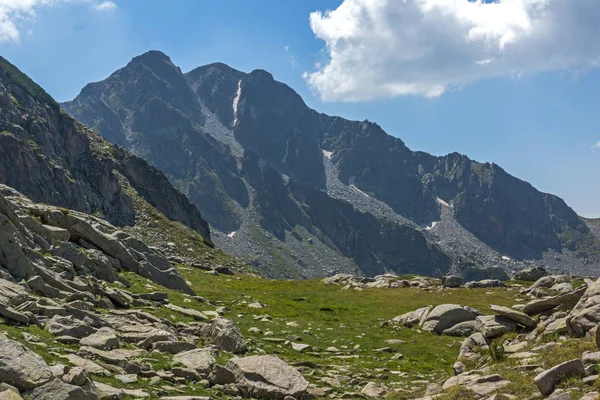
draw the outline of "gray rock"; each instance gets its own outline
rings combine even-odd
[[[442,280],[442,285],[443,287],[454,288],[460,287],[463,283],[463,281],[462,277],[453,275],[449,275],[442,277],[441,282]]]
[[[532,267],[516,272],[512,277],[513,280],[526,281],[533,282],[547,275],[547,271],[542,267]]]
[[[295,398],[300,398],[305,394],[308,387],[308,383],[297,370],[287,364],[274,355],[267,355],[265,356],[253,356],[241,358],[232,358],[227,364],[227,368],[232,371],[236,379],[236,384],[241,391],[246,396],[251,396],[259,399],[282,400],[287,396],[291,396]]]
[[[108,350],[120,347],[119,346],[119,341],[113,330],[107,327],[103,327],[91,335],[87,336],[80,340],[80,344],[83,346],[88,346],[103,350]]]
[[[90,335],[96,331],[96,330],[87,324],[70,316],[64,316],[56,315],[46,323],[46,329],[52,334],[56,336],[69,336],[79,338],[83,338]]]
[[[542,395],[547,396],[553,392],[557,384],[563,380],[576,376],[584,376],[585,368],[583,362],[579,359],[575,359],[560,364],[537,375],[534,379],[536,384]]]
[[[443,331],[442,335],[463,337],[467,337],[480,330],[481,326],[481,322],[477,320],[467,321],[459,323]]]
[[[411,312],[404,314],[398,316],[392,319],[392,323],[402,324],[409,328],[421,324],[427,316],[432,307],[423,307]]]
[[[361,394],[369,398],[375,398],[380,399],[385,397],[388,392],[388,388],[381,384],[379,384],[374,382],[370,382],[365,385],[361,391]]]
[[[41,356],[36,354],[20,343],[9,339],[4,336],[0,335],[0,382],[4,382],[13,386],[22,391],[28,391],[45,384],[53,378],[52,372]]]
[[[86,370],[82,367],[74,367],[66,374],[62,378],[63,382],[73,385],[78,386],[83,386],[88,378],[88,374]]]
[[[38,387],[31,392],[30,395],[31,400],[98,400],[98,396],[94,393],[85,390],[81,387],[64,383],[63,381],[56,379],[42,386]]]
[[[600,323],[600,278],[586,289],[566,320],[567,325],[571,334],[577,337],[582,337],[593,328]]]
[[[553,309],[557,307],[571,308],[576,305],[585,293],[587,288],[583,287],[571,292],[550,297],[539,300],[535,300],[530,302],[524,307],[523,312],[529,315],[534,315],[539,314],[545,311]]]
[[[232,320],[221,318],[213,319],[210,324],[206,326],[204,334],[209,338],[212,344],[216,345],[219,349],[236,354],[242,353],[247,350],[247,345],[240,331]]]
[[[165,353],[176,354],[196,349],[198,347],[193,343],[181,341],[159,341],[152,344],[152,351],[159,351]]]
[[[422,326],[424,330],[440,334],[445,330],[459,323],[466,321],[471,321],[476,319],[476,314],[458,305],[450,304],[441,304],[443,305],[436,306],[427,316]]]
[[[216,361],[211,351],[206,349],[195,349],[189,351],[183,352],[175,355],[174,360],[182,364],[186,367],[190,369],[194,370],[202,374],[209,374],[213,368],[216,363]]]
[[[485,279],[487,280],[475,281],[468,282],[463,285],[467,288],[472,288],[470,289],[479,288],[486,288],[505,287],[504,283],[498,280],[490,279]]]
[[[515,332],[517,329],[517,323],[514,321],[501,316],[480,316],[476,318],[481,322],[480,331],[486,339],[496,338],[510,332]]]
[[[494,305],[490,305],[490,309],[497,314],[504,317],[514,321],[526,327],[531,328],[535,328],[537,324],[535,320],[534,320],[526,314],[510,308]]]

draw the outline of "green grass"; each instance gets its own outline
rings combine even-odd
[[[308,361],[326,366],[338,365],[348,369],[352,375],[370,374],[369,380],[411,387],[411,380],[420,379],[443,380],[452,375],[452,366],[458,354],[461,338],[438,336],[415,329],[380,327],[381,322],[420,307],[445,303],[454,303],[473,306],[489,314],[488,304],[509,305],[513,303],[513,291],[503,288],[495,289],[487,296],[484,289],[472,289],[446,290],[434,293],[415,288],[387,289],[344,290],[338,286],[328,286],[317,280],[289,281],[264,279],[249,275],[225,276],[214,276],[190,267],[179,266],[179,270],[190,283],[193,289],[208,301],[200,303],[178,292],[167,290],[173,304],[202,311],[214,309],[208,302],[228,307],[224,317],[234,320],[250,343],[250,353],[256,353],[260,349],[269,354],[276,354],[290,363]],[[269,342],[263,334],[248,332],[251,327],[273,332],[272,338],[300,337],[301,342],[322,349],[333,345],[346,355],[358,355],[358,358],[334,359],[327,352],[298,353],[282,342]],[[148,281],[130,272],[124,275],[133,285],[129,290],[136,292],[148,292]],[[150,312],[174,322],[181,321],[188,322],[190,318],[163,307]],[[322,370],[306,377],[314,383],[321,384]],[[267,306],[261,309],[250,309],[245,304],[258,300]],[[260,322],[253,317],[266,314],[272,317],[271,322]],[[389,339],[404,340],[404,344],[392,345],[385,342]],[[388,346],[394,348],[392,353],[373,351]],[[396,351],[403,354],[403,359],[391,360]],[[388,379],[375,378],[385,369]],[[289,326],[293,321],[299,326]],[[407,374],[402,376],[390,371]]]

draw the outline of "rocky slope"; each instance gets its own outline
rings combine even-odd
[[[556,269],[590,271],[600,260],[600,243],[587,226],[559,197],[539,192],[529,184],[509,175],[497,165],[479,163],[456,153],[441,158],[408,149],[401,140],[387,135],[376,123],[351,121],[321,114],[307,107],[298,94],[262,69],[246,74],[219,63],[203,66],[184,75],[165,54],[154,51],[138,57],[105,80],[87,85],[76,99],[62,106],[83,122],[95,128],[110,141],[117,142],[157,167],[197,206],[214,229],[215,243],[272,277],[306,277],[358,271],[369,276],[389,271],[430,273],[498,266],[507,270],[521,268],[529,262],[542,262]]]
[[[198,211],[183,194],[173,188],[163,174],[140,158],[132,155],[120,147],[109,144],[97,134],[79,123],[62,111],[57,103],[41,88],[7,61],[0,56],[0,182],[12,187],[34,200],[68,208],[102,217],[119,226],[130,226],[135,223],[136,213],[133,199],[126,192],[125,188],[130,187],[146,201],[169,218],[183,223],[209,240],[210,234],[208,226]]]

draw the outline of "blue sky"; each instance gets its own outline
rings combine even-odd
[[[484,9],[451,10],[455,19],[466,18],[475,28],[469,32],[469,42],[448,41],[446,37],[465,37],[453,31],[438,32],[439,22],[428,26],[426,20],[404,19],[406,14],[423,11],[383,5],[377,10],[341,8],[343,1],[315,0],[206,1],[184,0],[172,1],[114,0],[115,7],[99,7],[103,0],[63,0],[44,6],[42,0],[31,0],[33,5],[16,18],[5,10],[5,18],[12,18],[19,37],[2,35],[3,11],[0,4],[0,54],[18,66],[59,101],[71,100],[86,83],[103,79],[137,55],[152,49],[164,51],[184,71],[219,60],[243,71],[265,69],[300,93],[308,105],[319,111],[352,119],[376,121],[389,133],[404,140],[410,148],[440,155],[457,151],[479,161],[494,162],[543,191],[559,195],[582,216],[600,217],[600,167],[600,122],[600,73],[593,61],[600,58],[600,49],[586,40],[591,30],[573,30],[573,23],[586,27],[583,16],[600,11],[594,0],[579,0],[590,8],[566,17],[561,26],[551,28],[563,38],[562,28],[580,36],[568,37],[564,47],[546,47],[546,38],[536,37],[536,27],[546,22],[530,12],[530,21],[514,21],[515,9],[498,8],[491,23]],[[410,31],[420,32],[418,42],[410,42],[403,29],[409,25]],[[500,49],[473,45],[496,40]],[[520,0],[527,14],[529,4],[541,0]],[[369,24],[392,27],[380,33]],[[429,55],[423,59],[421,49],[426,48]],[[324,14],[339,7],[338,14]],[[419,63],[410,55],[419,53]]]

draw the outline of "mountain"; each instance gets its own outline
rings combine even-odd
[[[40,87],[5,59],[0,57],[0,182],[35,202],[61,207],[65,214],[80,213],[88,220],[95,221],[102,233],[109,233],[118,230],[142,239],[166,256],[210,266],[222,264],[241,269],[240,263],[231,257],[225,255],[212,243],[208,224],[194,205],[179,191],[172,186],[164,174],[141,158],[133,155],[120,146],[109,143],[99,135],[71,117]],[[0,251],[0,267],[7,268],[6,252]],[[113,224],[110,232],[103,228],[105,223]],[[152,265],[151,259],[144,265]],[[166,269],[167,264],[159,262]]]
[[[505,270],[518,269],[531,262],[541,262],[559,271],[590,273],[600,262],[600,242],[585,222],[558,197],[538,191],[529,184],[510,175],[496,164],[480,163],[456,153],[441,157],[411,150],[399,139],[386,134],[376,123],[351,121],[322,114],[307,107],[299,95],[264,70],[242,73],[218,62],[183,73],[164,53],[152,51],[138,57],[103,81],[86,85],[73,101],[62,104],[63,108],[84,123],[98,130],[107,140],[119,144],[156,167],[195,204],[212,227],[214,243],[272,277],[310,277],[342,272],[360,272],[368,276],[387,272],[433,274],[500,267]]]

